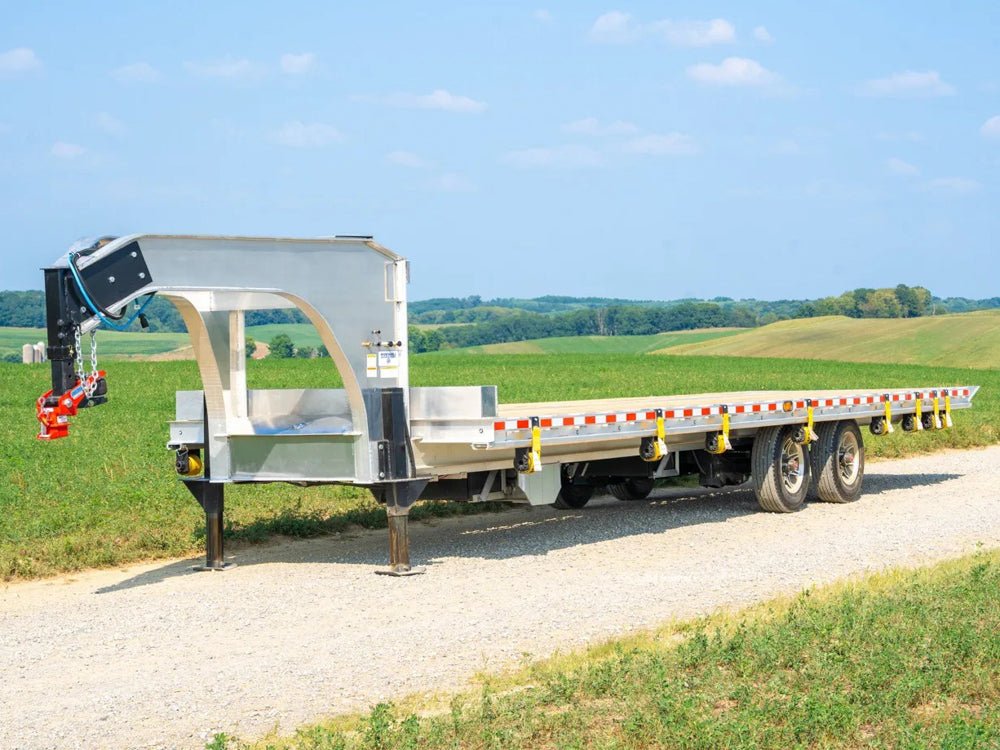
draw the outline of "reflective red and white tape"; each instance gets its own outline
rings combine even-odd
[[[969,397],[971,390],[966,387],[949,388],[915,391],[891,392],[887,394],[874,394],[812,399],[812,406],[817,409],[850,406],[883,404],[888,396],[889,402],[902,403],[918,400],[928,400],[938,397]],[[656,409],[642,410],[612,413],[541,417],[538,422],[541,429],[626,423],[648,422],[656,420]],[[806,408],[808,398],[794,400],[728,405],[729,414],[748,414],[789,411],[785,406],[790,403],[792,411]],[[705,407],[678,407],[662,410],[664,419],[669,420],[722,415],[723,404]],[[517,418],[494,421],[494,430],[498,432],[530,429],[531,418]]]

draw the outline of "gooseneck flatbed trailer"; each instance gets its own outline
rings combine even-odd
[[[229,483],[287,482],[305,485],[340,484],[367,487],[387,509],[390,546],[389,574],[411,574],[406,518],[415,500],[426,498],[472,502],[505,501],[579,508],[601,489],[623,500],[647,497],[657,479],[696,474],[703,486],[722,487],[750,482],[764,511],[796,511],[809,496],[827,502],[849,502],[861,495],[865,453],[860,426],[876,434],[949,428],[955,411],[971,407],[977,385],[939,384],[877,390],[758,391],[522,404],[501,404],[496,386],[409,387],[406,289],[410,270],[406,260],[367,237],[287,238],[133,235],[102,240],[70,252],[44,271],[52,389],[36,401],[42,440],[67,436],[70,418],[80,409],[107,401],[107,381],[91,344],[89,372],[81,337],[101,326],[127,328],[156,293],[177,306],[191,338],[203,388],[178,392],[168,445],[182,480],[206,514],[206,569],[223,570],[224,486]],[[298,308],[315,327],[331,357],[315,361],[344,387],[319,389],[249,389],[247,383],[244,321],[246,310]]]

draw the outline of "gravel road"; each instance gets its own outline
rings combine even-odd
[[[752,494],[743,490],[687,497],[663,490],[647,501],[624,503],[602,497],[581,511],[530,509],[416,525],[411,538],[414,557],[428,566],[427,575],[401,579],[372,575],[387,551],[384,533],[363,533],[239,550],[233,557],[239,566],[224,573],[191,573],[191,559],[8,586],[0,592],[0,748],[85,748],[200,747],[215,730],[255,736],[277,726],[286,731],[326,713],[356,709],[411,692],[461,687],[476,671],[513,665],[526,654],[540,655],[727,606],[736,606],[852,574],[954,556],[978,546],[1000,547],[1000,447],[869,464],[865,497],[850,506],[811,504],[799,513],[781,516],[757,512]]]

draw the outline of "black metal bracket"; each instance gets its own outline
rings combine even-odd
[[[224,517],[224,485],[220,483],[213,483],[205,479],[182,479],[184,484],[204,510],[206,521],[206,558],[204,566],[195,566],[195,570],[206,570],[219,571],[233,567],[233,563],[225,563],[224,558],[224,543],[223,539]]]
[[[86,310],[81,301],[75,296],[69,271],[64,268],[49,268],[44,270],[47,340],[47,355],[50,362],[53,395],[57,397],[74,387],[77,381],[75,369],[75,361],[78,354],[74,342],[74,335],[82,319],[81,307]]]
[[[81,354],[75,348],[75,335],[84,323],[96,315],[85,301],[69,268],[65,266],[44,268],[44,280],[47,338],[47,355],[50,362],[53,392],[58,396],[76,385],[75,361]],[[105,310],[115,307],[153,281],[138,242],[132,242],[127,245],[79,270],[79,274],[94,304]],[[104,238],[92,247],[78,254],[84,257],[100,249],[111,238]],[[102,402],[94,401],[81,406],[89,406]]]

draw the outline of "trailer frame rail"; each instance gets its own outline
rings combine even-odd
[[[610,426],[616,434],[643,436],[656,434],[657,411],[664,417],[667,436],[724,430],[724,415],[728,414],[728,430],[737,431],[743,427],[758,428],[775,424],[806,423],[811,406],[815,423],[851,418],[861,423],[890,415],[890,421],[898,421],[896,417],[935,410],[943,414],[970,407],[978,386],[950,386],[937,389],[910,389],[877,393],[854,393],[846,395],[741,403],[681,406],[655,406],[614,412],[517,417],[492,420],[493,439],[482,446],[487,448],[522,447],[531,443],[533,423],[541,432],[543,441],[551,444],[592,438],[607,438]]]

